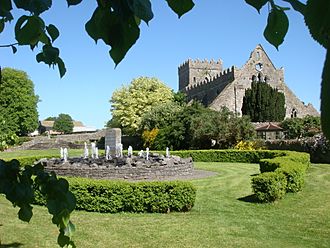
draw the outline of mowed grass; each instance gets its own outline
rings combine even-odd
[[[261,204],[248,202],[252,193],[250,186],[250,179],[251,175],[258,173],[258,165],[254,164],[224,163],[196,163],[196,168],[218,172],[216,176],[192,181],[197,188],[197,196],[196,203],[192,211],[185,213],[155,214],[133,214],[129,213],[111,214],[105,214],[75,211],[72,218],[77,227],[74,239],[78,247],[240,247],[330,247],[330,165],[313,165],[308,172],[304,189],[299,194],[287,194],[284,199],[272,204]],[[17,245],[14,247],[56,247],[57,228],[51,224],[51,218],[44,207],[35,206],[33,219],[29,224],[18,221],[16,211],[4,198],[0,196],[0,237],[3,247],[11,247],[5,245]]]
[[[46,150],[20,150],[9,152],[0,152],[0,159],[8,160],[10,159],[22,157],[40,156],[51,157],[49,156],[59,157],[60,155],[60,149],[50,149]],[[69,157],[72,156],[83,156],[84,152],[83,149],[69,149],[68,152],[69,153]]]

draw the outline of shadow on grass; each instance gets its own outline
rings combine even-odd
[[[258,173],[250,175],[251,177],[259,175],[261,173]]]
[[[14,243],[6,244],[0,244],[0,248],[10,248],[19,247],[23,246],[23,244],[15,242]]]
[[[255,194],[253,194],[243,197],[237,199],[237,200],[246,202],[251,203],[260,203],[260,202],[257,198]]]

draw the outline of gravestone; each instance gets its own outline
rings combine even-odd
[[[105,147],[109,146],[110,150],[110,155],[115,156],[116,152],[116,146],[117,144],[121,144],[121,129],[119,128],[109,128],[111,129],[107,129],[105,135]]]

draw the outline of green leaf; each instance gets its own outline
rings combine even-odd
[[[329,141],[330,139],[330,51],[328,47],[326,57],[322,75],[321,92],[321,119],[322,131]]]
[[[245,0],[245,2],[253,7],[260,13],[260,9],[269,1],[267,0]]]
[[[10,12],[12,9],[12,5],[11,0],[0,0],[0,16],[7,18],[8,20],[12,20],[12,16]]]
[[[311,36],[323,46],[329,49],[330,29],[330,4],[329,0],[308,0],[307,3],[305,14],[305,22],[309,29]]]
[[[138,17],[143,20],[148,24],[148,23],[153,17],[153,13],[151,8],[151,4],[149,0],[127,0],[128,5],[133,13]]]
[[[284,38],[288,30],[289,25],[289,21],[284,11],[279,9],[273,8],[269,14],[268,16],[267,25],[264,31],[264,36],[268,42],[275,46],[278,50],[278,46],[282,44],[284,40]]]
[[[14,2],[17,8],[20,8],[30,12],[36,15],[38,15],[49,9],[52,5],[52,0],[14,0]]]
[[[0,21],[0,33],[2,33],[4,29],[5,25],[5,21],[3,17]]]
[[[111,38],[110,42],[112,48],[109,53],[114,62],[115,62],[116,66],[120,63],[125,56],[128,51],[136,41],[139,37],[140,33],[140,29],[137,25],[134,17],[132,17],[124,22],[120,22],[116,25],[113,28],[110,32],[110,36]],[[117,32],[117,36],[115,35]]]
[[[58,38],[60,33],[59,34],[59,30],[58,30],[55,25],[51,24],[47,26],[46,29],[52,40],[53,43],[57,38]]]
[[[54,64],[55,64],[59,56],[59,49],[50,45],[45,45],[43,46],[43,50],[44,58],[45,58],[44,62],[49,65]]]
[[[81,0],[67,0],[68,6],[75,5],[77,5],[81,3],[83,1]]]
[[[304,15],[306,7],[306,5],[302,3],[298,0],[282,0],[289,3],[290,3],[294,10],[298,11],[299,12],[303,15]]]
[[[22,15],[18,20],[15,26],[15,37],[19,44],[22,45],[33,45],[37,44],[40,38],[40,37],[44,31],[45,25],[42,19],[37,16],[30,16]]]
[[[75,229],[75,225],[70,221],[68,221],[68,223],[65,229],[64,230],[64,235],[70,237],[72,237],[73,233],[74,235]]]
[[[15,46],[11,46],[13,54],[15,54],[17,52],[17,48]]]
[[[58,66],[58,68],[60,75],[61,78],[65,75],[66,71],[65,65],[63,61],[59,56],[56,61]]]
[[[179,18],[184,14],[191,10],[194,6],[194,4],[192,0],[166,0],[171,9],[177,14]]]
[[[86,23],[85,28],[87,32],[96,42],[101,38],[106,44],[111,46],[110,56],[111,56],[116,65],[124,58],[127,52],[136,41],[139,38],[140,30],[136,22],[135,16],[126,14],[122,17],[123,13],[111,11],[110,9],[106,8],[97,7],[93,14],[92,18]]]
[[[32,208],[30,205],[23,205],[25,206],[21,207],[18,213],[19,219],[26,222],[29,222],[33,215]]]
[[[67,236],[65,236],[63,231],[61,230],[59,235],[58,236],[57,242],[61,248],[62,247],[63,247],[70,244],[70,238]]]

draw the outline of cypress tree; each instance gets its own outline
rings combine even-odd
[[[252,122],[282,121],[285,117],[285,97],[283,93],[273,88],[268,84],[264,82],[260,82],[252,81],[250,89],[245,90],[245,96],[243,97],[242,114],[250,116]]]

